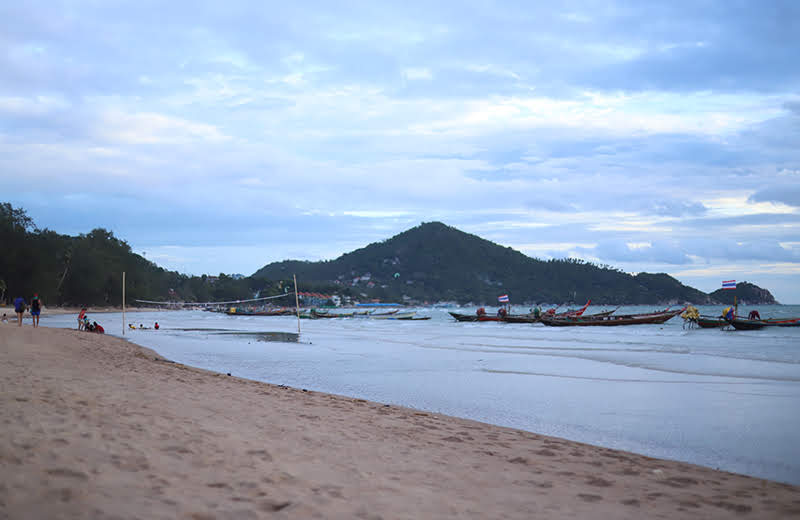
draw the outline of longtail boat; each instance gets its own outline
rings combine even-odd
[[[394,309],[384,312],[379,312],[369,311],[367,315],[370,317],[376,317],[394,315],[398,313],[400,309]]]
[[[451,312],[448,313],[458,321],[471,322],[494,322],[517,323],[538,323],[545,314],[541,314],[538,318],[534,313],[520,314],[507,314],[505,317],[501,316],[486,314],[479,315],[475,314],[466,314]],[[608,316],[614,313],[617,309],[608,310],[589,315],[582,314],[586,307],[582,309],[574,310],[556,314],[549,316],[557,318],[581,316],[584,318],[596,318]]]
[[[466,314],[451,312],[448,313],[458,321],[463,322],[473,322],[478,321],[478,315],[474,314]]]
[[[501,321],[508,323],[537,323],[540,318],[531,313],[528,314],[509,314],[504,317]]]
[[[367,318],[377,320],[407,320],[411,319],[416,315],[415,311],[410,311],[408,312],[402,312],[404,313],[397,312],[389,314],[381,314],[371,315]]]
[[[333,313],[318,311],[315,309],[311,309],[310,316],[315,319],[324,318],[350,318],[355,316],[356,312],[344,313]]]
[[[552,326],[609,326],[624,325],[647,324],[661,324],[683,312],[684,308],[672,311],[667,310],[650,313],[622,315],[611,315],[595,317],[574,317],[570,316],[560,317],[553,317],[543,316],[541,320],[545,325]]]
[[[715,317],[700,315],[696,321],[697,325],[701,328],[720,328],[729,325],[727,321],[720,317]]]
[[[557,314],[551,317],[559,318],[568,317],[581,317],[581,319],[596,318],[612,315],[617,309],[612,309],[588,315],[584,314],[574,314],[581,311],[570,311]],[[508,315],[503,319],[501,321],[512,323],[536,323],[541,321],[542,314],[538,317],[531,313],[530,314],[514,315]]]
[[[737,330],[757,330],[768,326],[789,327],[800,327],[800,318],[771,318],[754,320],[735,317],[731,320],[726,321]]]

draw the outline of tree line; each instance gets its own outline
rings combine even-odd
[[[113,232],[100,228],[75,236],[63,235],[48,229],[39,229],[23,209],[14,207],[9,203],[0,203],[0,302],[6,303],[21,295],[28,301],[36,292],[45,305],[84,306],[119,306],[122,302],[122,273],[126,272],[126,297],[128,306],[138,300],[204,302],[252,298],[256,292],[263,295],[278,294],[281,289],[277,283],[247,278],[237,279],[222,273],[216,277],[187,275],[164,269],[131,250],[129,243],[114,236]]]

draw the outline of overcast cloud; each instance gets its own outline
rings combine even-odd
[[[24,207],[39,225],[72,235],[104,226],[161,266],[189,273],[251,273],[268,262],[289,258],[328,259],[434,219],[541,258],[574,256],[632,271],[667,272],[704,291],[716,290],[722,279],[748,280],[768,288],[784,303],[800,303],[800,5],[795,1],[643,2],[575,1],[553,7],[527,2],[298,2],[139,2],[7,1],[0,8],[0,199]]]

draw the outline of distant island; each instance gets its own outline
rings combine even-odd
[[[127,243],[101,227],[77,236],[62,235],[50,230],[37,228],[23,209],[0,202],[0,240],[6,246],[0,258],[0,301],[5,302],[19,295],[39,294],[46,305],[117,305],[121,302],[122,272],[126,272],[126,299],[130,304],[138,300],[197,302],[238,300],[284,294],[293,289],[292,276],[296,274],[300,289],[310,304],[324,304],[333,299],[344,302],[396,302],[407,305],[444,304],[496,304],[499,295],[508,295],[512,304],[527,306],[538,303],[581,304],[590,299],[597,304],[731,304],[734,291],[719,290],[709,294],[687,286],[665,273],[632,275],[614,268],[574,259],[541,260],[438,222],[423,223],[383,241],[370,244],[333,260],[316,262],[289,260],[267,264],[251,275],[190,276],[162,268],[132,251]],[[769,291],[745,282],[736,286],[739,303],[762,304],[776,303]]]
[[[736,303],[748,305],[754,305],[775,304],[777,303],[772,294],[767,290],[745,281],[737,283],[735,291],[729,290],[719,289],[709,294],[710,298],[716,303],[730,305],[734,304],[734,296],[736,296]]]
[[[534,259],[514,250],[438,222],[422,224],[381,242],[374,243],[330,261],[313,262],[290,260],[268,264],[252,275],[254,279],[274,280],[285,279],[295,272],[300,280],[312,285],[315,291],[353,295],[360,298],[413,303],[430,303],[446,301],[462,304],[496,303],[498,295],[508,294],[511,301],[521,305],[540,303],[582,303],[590,299],[597,304],[674,304],[686,302],[697,304],[718,304],[726,301],[683,284],[667,274],[640,273],[632,275],[608,266],[601,266],[575,259],[545,260]],[[754,303],[776,303],[769,292],[759,288],[763,297]]]

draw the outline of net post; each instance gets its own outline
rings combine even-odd
[[[300,333],[300,321],[299,298],[297,288],[296,276],[297,275],[293,274],[294,288],[296,303],[297,324],[298,332],[298,336]]]

